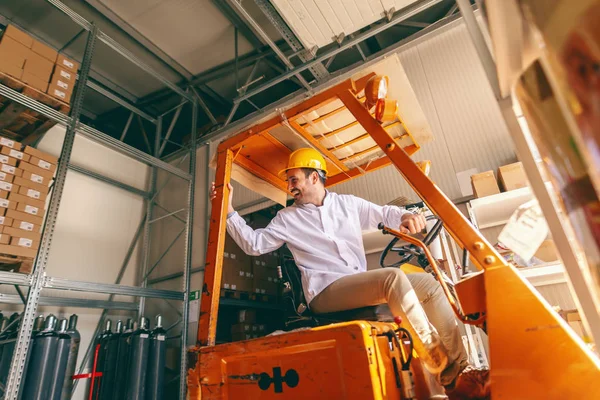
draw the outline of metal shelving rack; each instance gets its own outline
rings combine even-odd
[[[190,284],[191,250],[194,207],[194,189],[196,161],[196,128],[198,107],[196,98],[163,77],[129,51],[58,0],[47,0],[87,32],[87,42],[79,74],[79,80],[72,98],[70,115],[65,115],[0,83],[0,95],[12,101],[24,105],[62,125],[67,128],[60,156],[53,188],[45,220],[40,247],[35,262],[33,271],[30,275],[0,271],[0,284],[23,286],[30,288],[25,300],[16,295],[0,294],[0,303],[25,305],[17,339],[4,399],[17,400],[19,396],[29,348],[34,319],[38,306],[72,306],[104,309],[93,337],[97,335],[108,310],[130,310],[143,314],[146,297],[182,301],[182,316],[179,321],[182,325],[179,399],[186,398],[186,353],[188,301]],[[66,177],[68,169],[115,186],[140,196],[146,201],[146,212],[129,247],[119,273],[114,284],[78,281],[46,276],[46,267]],[[165,114],[155,117],[146,113],[109,91],[88,80],[95,45],[98,41],[102,42],[181,96],[182,100],[178,108],[173,109],[176,120],[183,107],[189,103],[192,109],[191,138],[188,148],[189,166],[187,172],[159,158],[175,125],[171,124],[166,134],[162,135],[162,121]],[[185,263],[183,273],[183,286],[181,291],[155,289],[147,286],[148,276],[156,265],[149,267],[148,247],[150,240],[150,227],[154,201],[162,188],[156,188],[157,170],[165,171],[187,182],[188,187],[187,204],[187,216],[184,220],[173,213],[167,214],[184,222],[186,226],[173,242],[185,233]],[[87,88],[95,90],[131,111],[130,122],[135,114],[156,125],[156,139],[152,156],[121,142],[131,122],[127,124],[121,140],[116,139],[80,122],[83,99]],[[76,133],[148,165],[152,168],[150,191],[146,192],[69,163]],[[128,286],[119,284],[135,249],[138,239],[143,233],[144,239],[141,286]],[[100,300],[53,297],[42,297],[41,293],[44,288],[84,292],[110,294],[109,300]],[[112,301],[115,295],[125,295],[140,298],[139,302]],[[93,346],[93,340],[79,369],[85,368]],[[171,249],[170,245],[158,261]]]

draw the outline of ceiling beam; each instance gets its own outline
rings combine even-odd
[[[84,1],[92,7],[120,29],[132,38],[170,69],[180,76],[180,78],[188,80],[192,78],[193,74],[166,53],[127,22],[120,17],[114,12],[100,1],[98,0],[86,0]]]

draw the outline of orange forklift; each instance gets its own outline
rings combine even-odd
[[[397,117],[395,101],[385,98],[386,78],[369,74],[358,80],[347,80],[283,112],[278,116],[251,127],[223,141],[218,147],[216,177],[217,196],[213,203],[198,332],[198,345],[188,351],[188,399],[226,399],[428,399],[430,394],[418,359],[412,357],[410,338],[402,328],[402,321],[372,321],[353,318],[352,312],[344,313],[349,320],[278,335],[225,344],[215,345],[229,192],[227,188],[234,166],[286,193],[286,184],[276,173],[285,167],[289,156],[295,148],[310,145],[325,157],[329,174],[327,187],[393,164],[462,248],[469,252],[471,260],[479,271],[449,288],[424,244],[386,226],[383,230],[421,248],[458,317],[464,323],[485,327],[489,336],[490,347],[492,395],[494,399],[590,399],[600,392],[600,365],[597,358],[519,273],[501,257],[409,156],[421,148]],[[344,158],[336,156],[345,143],[329,149],[325,139],[359,125],[364,133],[349,141],[368,139],[375,143],[355,155]],[[344,113],[353,120],[326,134],[315,134],[314,123],[321,118]]]

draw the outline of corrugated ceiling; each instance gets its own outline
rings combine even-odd
[[[397,11],[410,5],[418,0],[272,0],[271,2],[281,15],[301,42],[306,48],[323,47],[332,42],[340,35],[347,36],[385,17],[392,8]]]

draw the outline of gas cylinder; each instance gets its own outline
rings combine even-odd
[[[51,380],[49,400],[60,400],[64,383],[70,349],[71,336],[67,333],[68,325],[68,321],[64,318],[60,320],[59,327],[57,331],[58,335],[58,340],[55,365]]]
[[[78,352],[81,340],[79,332],[77,328],[78,315],[74,314],[70,317],[67,333],[70,337],[69,353],[61,397],[61,400],[70,400],[72,396],[73,382],[72,376],[75,374]]]
[[[162,316],[157,314],[156,321],[156,328],[151,332],[150,339],[148,363],[148,371],[146,387],[146,400],[163,400],[164,373],[166,354],[166,332],[162,325]]]
[[[119,320],[116,325],[116,328],[114,333],[105,339],[104,345],[105,356],[102,373],[103,373],[99,395],[99,400],[111,400],[112,392],[115,382],[115,376],[117,364],[119,338],[122,333],[123,328],[122,325],[122,321]]]
[[[7,341],[3,347],[2,356],[0,363],[0,397],[4,396],[4,388],[7,382],[7,378],[10,370],[10,366],[15,346],[15,342],[18,334],[19,322],[15,322],[21,316],[17,313],[13,313],[11,316],[7,325],[8,329],[4,334],[0,336],[2,340]]]
[[[56,359],[56,353],[58,345],[59,335],[55,330],[57,321],[56,317],[51,314],[46,318],[43,330],[38,333],[33,339],[30,359],[25,377],[22,400],[48,400],[50,395],[50,391]]]
[[[148,319],[143,316],[140,320],[140,325],[139,329],[135,330],[128,340],[131,346],[131,355],[129,365],[129,376],[127,388],[127,400],[145,400],[147,369],[149,346],[150,341],[148,327]]]
[[[128,379],[128,370],[130,351],[129,338],[133,332],[133,323],[131,319],[128,319],[123,333],[119,336],[118,343],[118,351],[115,375],[115,383],[112,392],[111,400],[120,400],[125,399]]]

